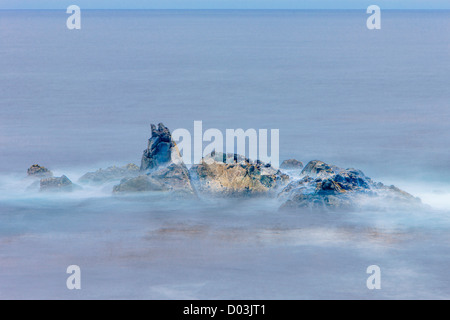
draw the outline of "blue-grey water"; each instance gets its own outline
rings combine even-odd
[[[449,266],[450,196],[450,11],[388,11],[382,13],[382,30],[368,31],[365,11],[82,11],[82,30],[68,31],[65,11],[0,11],[0,298],[247,298],[298,298],[450,298]],[[280,129],[280,159],[295,158],[306,162],[315,158],[345,167],[359,168],[375,180],[395,184],[418,196],[431,207],[429,212],[362,212],[337,215],[281,214],[273,201],[221,202],[175,202],[162,198],[112,198],[109,189],[88,188],[70,195],[43,195],[26,193],[26,168],[37,162],[76,181],[84,172],[116,164],[138,163],[150,132],[149,124],[162,122],[171,129],[182,128],[192,130],[194,120],[202,120],[204,128]],[[83,269],[83,290],[75,292],[67,290],[65,269],[74,263]],[[377,264],[383,271],[382,290],[371,291],[366,288],[366,267]]]

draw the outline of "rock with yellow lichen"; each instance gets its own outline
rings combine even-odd
[[[246,158],[238,155],[218,153],[214,152],[202,159],[201,163],[192,167],[190,171],[193,183],[199,193],[205,193],[223,196],[234,196],[261,195],[273,193],[280,187],[286,185],[290,177],[273,168],[270,164],[265,164],[259,161],[253,162]]]
[[[27,171],[28,178],[29,177],[42,179],[43,178],[49,178],[53,177],[53,173],[48,169],[44,167],[37,164],[33,164]]]

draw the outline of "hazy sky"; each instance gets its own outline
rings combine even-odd
[[[367,8],[370,4],[375,4],[385,9],[450,9],[450,0],[126,0],[128,1],[120,0],[0,0],[0,9],[62,9],[74,4],[87,9],[99,9],[103,8],[112,9],[224,9],[328,9],[360,9]]]

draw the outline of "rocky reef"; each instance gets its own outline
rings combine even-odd
[[[114,194],[158,192],[181,196],[196,197],[200,195],[219,197],[245,197],[262,196],[275,198],[280,201],[281,209],[306,210],[304,209],[334,211],[361,208],[381,210],[399,205],[408,208],[417,208],[421,206],[421,200],[395,187],[374,182],[361,171],[356,169],[345,169],[317,160],[309,162],[303,169],[303,162],[293,159],[285,160],[279,169],[257,160],[253,161],[240,155],[219,153],[214,151],[188,170],[169,129],[161,123],[157,125],[151,125],[151,136],[143,153],[140,167],[132,164],[122,167],[112,167],[85,174],[79,180],[80,184],[99,185],[120,181],[112,190]],[[66,176],[54,178],[50,170],[34,164],[28,171],[28,176],[40,179],[39,186],[33,185],[43,191],[59,191],[70,192],[77,188]]]
[[[284,200],[283,209],[291,208],[332,209],[353,209],[362,208],[379,209],[385,206],[393,205],[410,206],[416,206],[422,204],[419,199],[393,186],[388,187],[380,183],[375,183],[360,170],[352,169],[345,169],[316,160],[311,162],[303,169],[300,180],[293,181],[282,190],[278,196],[280,199]]]

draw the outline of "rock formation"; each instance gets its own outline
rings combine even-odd
[[[115,167],[88,173],[79,180],[83,183],[101,184],[120,179],[120,183],[112,189],[115,194],[143,192],[169,192],[174,195],[193,196],[201,193],[220,197],[231,196],[259,196],[278,197],[283,203],[281,208],[302,209],[308,208],[323,210],[355,209],[360,208],[368,209],[409,208],[422,208],[421,200],[393,186],[386,186],[381,183],[376,183],[359,170],[353,169],[345,169],[316,160],[309,162],[299,175],[295,173],[290,177],[272,166],[258,161],[252,161],[240,155],[219,153],[214,152],[203,158],[200,164],[194,165],[188,170],[172,137],[169,129],[161,123],[157,126],[151,124],[151,136],[142,157],[140,168],[132,164],[121,168]],[[29,189],[36,189],[40,186],[40,191],[72,191],[76,186],[65,176],[56,179],[48,169],[34,164],[28,171],[28,176],[42,178],[38,186],[37,180]],[[289,170],[299,170],[304,166],[299,160],[291,159],[283,162],[281,168]]]
[[[123,179],[120,184],[114,187],[113,193],[133,193],[138,192],[161,191],[167,191],[164,184],[146,175],[144,175],[134,178]]]
[[[114,166],[106,169],[100,169],[95,172],[91,172],[87,173],[78,180],[79,183],[88,184],[103,184],[111,181],[118,180],[122,180],[122,179],[135,177],[139,175],[140,169],[139,167],[133,164],[129,164],[123,167],[118,167]]]
[[[303,164],[302,162],[295,159],[289,159],[284,161],[283,161],[281,165],[280,164],[280,169],[293,170],[302,170],[304,165]]]
[[[73,191],[75,187],[71,180],[69,179],[64,175],[61,177],[55,177],[43,179],[40,182],[40,191],[43,192],[71,192]]]
[[[184,195],[196,195],[191,183],[189,172],[174,141],[168,128],[161,123],[157,126],[151,124],[151,137],[148,142],[148,147],[144,152],[142,158],[140,172],[140,176],[134,178],[123,180],[120,185],[113,188],[115,193],[133,192],[156,191],[170,191]],[[160,183],[163,187],[159,188],[155,182]]]
[[[366,176],[360,170],[350,169],[344,169],[318,161],[312,161],[303,169],[301,179],[292,182],[283,189],[278,198],[285,200],[282,208],[294,208],[339,209],[354,209],[360,207],[372,208],[376,209],[385,204],[407,206],[416,206],[421,204],[420,199],[416,198],[409,194],[393,186],[387,187],[380,183],[376,183]]]
[[[27,174],[29,177],[40,178],[48,178],[53,177],[53,173],[51,171],[44,167],[37,164],[34,165],[33,165],[27,170]]]
[[[172,138],[171,134],[168,128],[161,123],[156,127],[153,123],[151,126],[151,136],[148,142],[148,146],[144,153],[142,157],[141,164],[141,171],[151,170],[170,163],[182,164],[184,165],[179,151],[175,143]]]
[[[265,194],[275,191],[279,187],[284,185],[288,182],[289,177],[278,170],[272,168],[270,164],[265,164],[259,161],[253,162],[239,155],[218,153],[213,152],[208,156],[202,159],[202,163],[198,165],[194,165],[190,170],[194,185],[198,191],[216,195],[228,195],[237,196]]]

